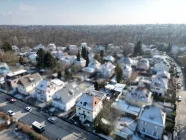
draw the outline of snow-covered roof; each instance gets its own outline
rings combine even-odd
[[[170,79],[170,73],[164,70],[165,71],[161,71],[157,72],[157,76],[161,76],[159,77]]]
[[[95,69],[90,67],[86,67],[82,69],[82,71],[90,73],[94,73],[95,71]]]
[[[93,111],[95,107],[100,103],[98,102],[101,102],[101,100],[100,100],[95,96],[90,95],[86,94],[83,94],[80,98],[76,105],[76,106],[86,109],[90,111]]]
[[[120,100],[115,101],[111,106],[111,107],[116,109],[122,112],[125,112],[133,115],[138,116],[138,114],[139,114],[141,109],[137,107],[131,106],[124,101],[123,101],[119,99]]]
[[[151,86],[155,86],[156,87],[168,89],[168,79],[156,76],[153,76],[152,79]]]
[[[137,126],[137,122],[132,118],[128,117],[121,117],[117,118],[117,119],[115,123],[115,128],[116,130],[114,132],[115,134],[120,136],[124,138],[128,138],[128,136],[132,136],[133,135],[135,131]]]
[[[111,70],[115,69],[116,65],[115,67],[112,63],[108,62],[106,63],[105,63],[102,65],[101,66],[102,69],[111,71]]]
[[[114,57],[109,55],[109,56],[104,57],[104,60],[114,62],[115,58]]]
[[[161,110],[162,109],[156,106],[145,106],[142,110],[139,116],[139,120],[142,120],[150,123],[153,124],[164,127],[165,125],[166,113],[165,113]]]
[[[22,70],[18,70],[14,72],[11,72],[7,73],[7,76],[11,77],[12,76],[18,75],[24,73],[28,72],[26,71],[28,70],[20,69]]]
[[[66,84],[65,87],[61,89],[54,94],[52,98],[54,99],[52,100],[61,101],[64,103],[66,103],[70,101],[71,100],[75,99],[75,100],[81,96],[83,92],[83,90],[79,87],[77,83],[73,82]]]
[[[51,80],[51,82],[59,86],[62,85],[64,85],[64,82],[58,79],[55,79]]]

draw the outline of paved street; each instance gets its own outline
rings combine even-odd
[[[178,80],[178,82],[182,83],[182,90],[181,88],[177,94],[177,98],[180,95],[182,97],[182,101],[180,102],[175,103],[177,104],[177,109],[176,122],[175,126],[177,127],[178,135],[177,139],[180,140],[186,140],[186,98],[185,83],[183,79],[184,78],[182,74]]]
[[[52,140],[54,140],[59,137],[60,138],[61,138],[64,140],[84,140],[82,139],[91,140],[97,140],[101,139],[96,136],[81,129],[62,120],[58,119],[58,122],[55,124],[51,124],[47,121],[48,115],[42,112],[38,112],[35,108],[31,113],[25,111],[24,109],[27,105],[27,104],[20,101],[15,102],[14,104],[10,104],[10,103],[6,101],[6,97],[8,97],[8,96],[2,93],[0,93],[0,111],[7,112],[7,110],[11,110],[15,112],[16,113],[15,117],[26,124],[30,125],[33,123],[31,122],[37,121],[45,125],[45,130],[43,134],[44,135],[48,138]]]

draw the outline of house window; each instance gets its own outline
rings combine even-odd
[[[153,132],[153,136],[156,137],[157,137],[157,132]]]
[[[145,121],[144,120],[143,125],[147,125]]]
[[[81,110],[81,108],[78,109]]]
[[[143,127],[142,132],[144,132],[145,134],[146,130],[145,127],[144,129]]]
[[[85,113],[85,111],[82,112]]]
[[[87,111],[88,114],[91,112]]]

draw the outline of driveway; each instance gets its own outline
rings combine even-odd
[[[8,96],[2,93],[0,93],[0,111],[7,112],[7,110],[11,110],[15,112],[16,113],[15,117],[24,123],[30,125],[33,123],[31,122],[37,121],[45,125],[45,130],[43,134],[45,136],[49,139],[54,140],[57,138],[61,138],[64,140],[84,140],[82,139],[91,140],[98,140],[102,139],[96,136],[78,127],[68,123],[62,120],[58,119],[58,122],[55,124],[50,124],[47,120],[47,119],[49,116],[50,115],[43,113],[45,112],[39,112],[35,109],[30,113],[31,112],[27,112],[23,109],[27,106],[28,106],[27,104],[18,100],[14,104],[10,104],[10,103],[6,101],[6,97],[8,97]]]

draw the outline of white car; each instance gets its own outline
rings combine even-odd
[[[8,110],[7,114],[10,116],[14,116],[15,114],[16,113],[11,110]]]
[[[30,107],[26,107],[25,110],[29,112],[33,111],[32,110],[32,108]]]
[[[57,121],[57,117],[50,117],[49,116],[48,121],[52,123],[56,123]]]
[[[178,101],[181,101],[182,99],[182,97],[180,96],[178,96]]]

